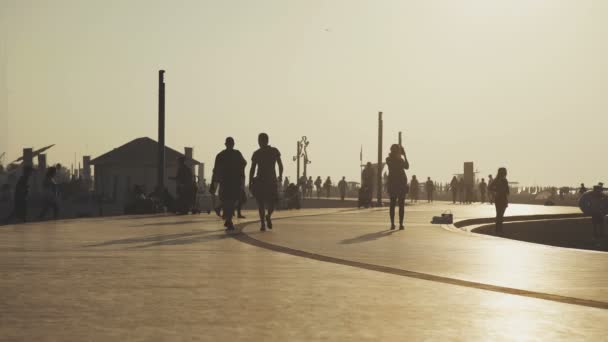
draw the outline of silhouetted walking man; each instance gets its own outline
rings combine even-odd
[[[497,175],[489,187],[490,192],[494,194],[495,198],[496,217],[496,231],[497,235],[502,235],[503,231],[504,214],[508,205],[508,197],[510,192],[507,178],[507,169],[503,167],[498,169]]]
[[[215,193],[215,188],[218,183],[220,187],[219,196],[222,203],[223,211],[223,216],[227,230],[234,230],[233,218],[235,209],[237,206],[240,216],[240,207],[243,200],[245,171],[246,161],[238,150],[234,149],[235,142],[233,138],[227,137],[225,143],[226,149],[217,154],[215,161],[213,172],[212,183],[210,190],[211,193]]]
[[[178,199],[177,212],[180,214],[188,214],[192,208],[194,203],[193,192],[194,194],[194,184],[193,175],[191,169],[186,165],[186,161],[185,157],[178,157],[178,168],[177,173],[175,178],[176,184],[176,192]]]
[[[329,198],[331,193],[332,182],[330,177],[328,176],[326,180],[323,185],[324,188],[326,192],[326,197]]]
[[[312,178],[312,176],[310,176],[307,181],[306,184],[306,192],[308,197],[311,198],[312,198],[313,194],[314,182]]]
[[[345,199],[347,187],[347,183],[345,179],[345,177],[343,177],[341,181],[338,184],[339,191],[340,193],[341,201],[344,201]]]
[[[494,199],[495,195],[493,191],[491,190],[492,184],[494,180],[492,174],[488,175],[488,190],[489,188],[488,195],[489,203],[492,204],[494,204]]]
[[[430,177],[428,177],[425,186],[427,195],[427,199],[428,203],[434,202],[433,201],[433,195],[435,190],[435,186],[433,181],[432,181]]]
[[[269,136],[265,133],[261,133],[258,138],[258,142],[260,147],[252,156],[252,163],[250,171],[250,187],[257,201],[261,225],[260,230],[272,229],[272,224],[271,217],[274,210],[275,204],[278,199],[277,186],[277,182],[282,181],[283,171],[283,166],[279,150],[269,145]],[[277,163],[279,170],[279,178],[276,177],[276,167]],[[266,214],[266,207],[269,212]]]
[[[317,193],[317,198],[320,198],[321,194],[321,190],[322,188],[323,182],[320,176],[318,176],[314,183]]]
[[[487,185],[484,178],[483,177],[479,185],[479,188],[481,200],[482,205],[486,200],[487,186]]]
[[[417,179],[416,175],[413,175],[410,184],[410,196],[411,202],[416,203],[418,203],[417,202],[419,198],[419,192],[420,190],[419,185],[420,187],[419,182]],[[389,172],[389,178],[390,176],[390,170]]]
[[[27,221],[27,200],[29,192],[29,180],[33,170],[31,166],[27,165],[23,167],[22,174],[17,182],[15,187],[14,198],[14,205],[13,210],[5,220],[8,224],[14,217],[24,223]]]
[[[48,168],[42,185],[43,189],[43,207],[38,217],[39,219],[43,219],[49,209],[53,209],[54,219],[58,219],[59,211],[58,202],[58,192],[57,185],[54,178],[56,174],[57,169],[53,167]]]
[[[297,186],[301,189],[302,195],[304,197],[306,196],[307,188],[307,179],[305,176],[301,176],[298,182]]]
[[[452,193],[453,204],[456,204],[457,200],[459,184],[458,180],[456,176],[453,176],[453,177],[450,183],[450,189]]]

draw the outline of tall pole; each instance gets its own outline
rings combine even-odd
[[[383,125],[382,112],[379,112],[378,117],[378,149],[377,184],[377,205],[382,207],[382,194],[383,190],[382,181],[382,173],[383,169],[382,154],[383,130]]]
[[[299,140],[297,143],[297,155],[296,153],[297,161],[297,174],[296,183],[295,183],[296,185],[300,178],[300,172],[301,148],[301,144]]]
[[[402,146],[402,134],[401,130],[398,134],[398,140],[399,146]]]
[[[157,174],[158,178],[157,182],[159,191],[163,191],[165,187],[164,185],[165,173],[165,95],[164,70],[159,70],[159,87],[158,110],[158,167]]]

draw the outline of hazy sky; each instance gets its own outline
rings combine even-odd
[[[452,173],[461,171],[463,161],[473,161],[484,176],[503,165],[509,168],[511,180],[529,184],[572,184],[608,181],[608,159],[606,155],[608,123],[608,1],[510,0],[376,0],[262,0],[172,1],[0,0],[0,151],[7,151],[10,161],[20,156],[22,147],[39,147],[56,142],[48,159],[70,164],[75,154],[96,156],[137,137],[157,135],[157,69],[167,69],[167,144],[173,147],[194,146],[196,158],[211,165],[226,136],[234,136],[238,147],[249,160],[259,131],[270,133],[271,143],[283,152],[287,175],[293,179],[296,140],[305,134],[310,139],[310,174],[358,179],[360,145],[366,160],[376,160],[377,111],[385,112],[385,152],[396,139],[398,130],[403,130],[412,174],[448,181]]]

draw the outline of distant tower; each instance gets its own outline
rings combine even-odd
[[[165,93],[164,70],[159,70],[158,77],[159,75],[159,86],[158,109],[158,147],[157,184],[157,189],[159,192],[164,190],[165,170]]]

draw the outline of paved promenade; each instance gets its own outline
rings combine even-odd
[[[608,320],[608,253],[557,248],[468,233],[459,229],[428,224],[432,216],[450,208],[459,220],[492,216],[490,205],[455,206],[443,203],[431,205],[423,204],[407,207],[406,231],[388,231],[386,210],[317,209],[278,213],[274,231],[258,232],[256,223],[239,222],[244,234],[226,235],[215,216],[125,217],[64,221],[0,227],[0,341],[178,341],[187,340],[222,341],[243,340],[254,341],[367,340],[372,341],[439,340],[605,340]],[[576,208],[512,205],[506,214],[513,215],[577,213]]]

